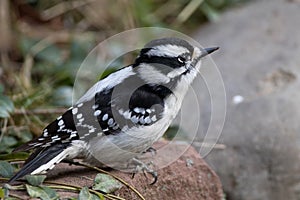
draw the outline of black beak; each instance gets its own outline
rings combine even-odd
[[[210,54],[215,51],[219,49],[219,47],[209,47],[211,48],[206,48],[202,49],[203,54],[200,56],[201,58],[209,54]]]
[[[204,50],[208,53],[206,54],[210,54],[215,51],[219,49],[219,47],[211,47],[209,48],[204,48]]]

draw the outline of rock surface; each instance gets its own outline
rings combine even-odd
[[[220,177],[228,200],[285,199],[293,200],[300,199],[300,180],[299,176],[300,170],[300,139],[299,135],[300,127],[299,121],[300,117],[300,55],[300,2],[295,0],[278,0],[253,1],[240,7],[235,8],[223,14],[218,22],[208,25],[197,32],[195,38],[204,46],[219,45],[221,50],[212,56],[222,75],[226,89],[227,107],[227,114],[225,124],[219,142],[226,145],[226,150],[214,150],[205,158]],[[203,114],[202,119],[202,126],[206,127],[210,119],[209,96],[203,91],[199,98],[204,101],[199,102]],[[204,66],[201,73],[209,80],[212,76],[209,69]],[[195,90],[202,91],[203,87],[194,85]]]
[[[193,147],[190,147],[185,144],[169,144],[171,146],[168,151],[161,154],[158,152],[156,156],[154,156],[154,163],[158,163],[162,160],[168,159],[171,155],[186,150],[180,157],[180,158],[167,167],[158,170],[158,181],[153,185],[148,184],[152,181],[150,175],[148,179],[141,173],[134,175],[136,176],[132,179],[130,174],[112,170],[109,172],[122,179],[134,187],[147,199],[157,199],[200,200],[221,200],[223,196],[222,186],[218,177],[208,166],[195,150]],[[66,164],[62,163],[57,165],[53,170],[49,171],[47,180],[52,181],[72,184],[83,187],[84,186],[92,186],[97,172],[83,167]],[[139,197],[129,189],[124,186],[114,194],[129,200],[139,199]],[[78,194],[67,192],[60,192],[61,197],[76,197]],[[156,148],[159,149],[169,143],[165,141],[156,143]]]

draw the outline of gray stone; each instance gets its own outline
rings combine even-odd
[[[220,46],[220,50],[212,56],[222,75],[226,89],[227,113],[224,127],[219,142],[227,146],[224,150],[215,149],[205,158],[214,169],[220,177],[228,199],[232,200],[281,199],[295,200],[300,198],[300,80],[300,5],[299,1],[276,0],[272,1],[264,1],[255,1],[228,11],[221,15],[221,19],[216,23],[207,25],[195,34],[195,38],[204,46]],[[199,141],[203,140],[203,136],[210,120],[211,105],[207,90],[201,81],[197,80],[194,85],[194,90],[199,92],[199,103],[201,110],[201,132],[198,136]],[[213,78],[213,74],[204,63],[202,74],[208,80]],[[223,104],[222,98],[219,103]]]

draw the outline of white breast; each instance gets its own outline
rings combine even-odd
[[[139,155],[144,151],[150,147],[151,147],[154,142],[161,138],[179,111],[184,97],[192,80],[196,76],[196,72],[193,72],[189,75],[192,77],[183,77],[182,79],[174,89],[173,94],[168,97],[165,101],[164,111],[162,115],[163,117],[155,123],[149,126],[141,126],[133,127],[123,132],[114,135],[100,136],[89,141],[89,159],[94,161],[98,161],[103,164],[114,168],[121,169],[125,169],[128,167],[127,163],[133,158]]]
[[[90,160],[92,157],[93,163],[96,160],[105,165],[115,168],[123,170],[128,167],[126,163],[131,159],[139,155],[144,151],[153,145],[154,142],[160,139],[170,125],[173,120],[176,116],[181,106],[181,102],[178,102],[178,100],[183,98],[172,95],[166,99],[165,104],[165,109],[163,113],[163,117],[155,123],[149,126],[141,126],[133,127],[123,132],[116,134],[117,135],[100,136],[89,141],[89,146]]]

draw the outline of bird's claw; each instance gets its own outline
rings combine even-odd
[[[158,173],[152,169],[151,168],[150,169],[148,165],[151,164],[153,165],[153,163],[151,162],[147,165],[143,162],[135,158],[133,160],[136,164],[136,168],[134,173],[132,174],[132,178],[134,178],[135,174],[139,172],[143,172],[144,176],[147,178],[147,173],[151,175],[153,177],[153,181],[149,184],[152,185],[156,183],[158,179]]]
[[[148,152],[152,154],[153,156],[157,154],[157,150],[155,148],[151,147],[150,147],[143,152],[144,153],[148,153]]]

